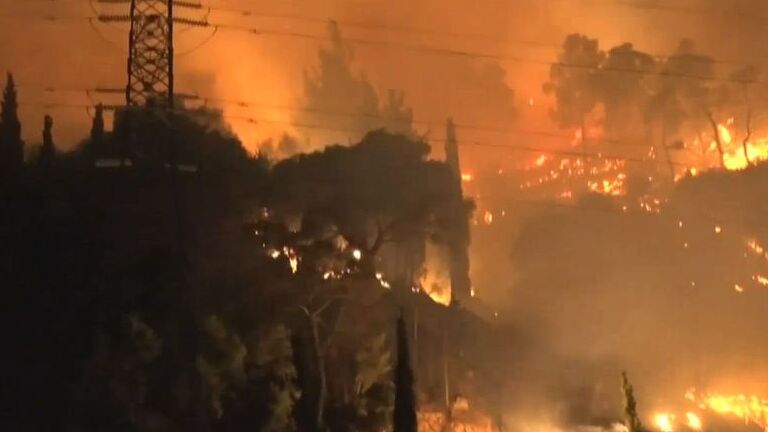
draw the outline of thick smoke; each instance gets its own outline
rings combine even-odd
[[[327,37],[326,17],[338,22],[325,41],[221,31],[210,43],[178,61],[179,89],[225,99],[261,102],[244,108],[223,105],[225,116],[250,150],[271,137],[276,154],[287,155],[335,142],[344,144],[384,117],[414,117],[408,129],[439,138],[444,118],[453,117],[459,125],[542,129],[556,133],[561,125],[577,126],[579,115],[560,116],[560,125],[550,120],[551,101],[542,92],[542,83],[556,79],[570,83],[581,79],[549,74],[567,34],[587,35],[577,44],[592,49],[601,62],[613,61],[622,68],[671,67],[670,57],[706,56],[710,75],[726,76],[765,64],[767,3],[760,0],[703,0],[615,2],[594,1],[510,2],[425,1],[365,2],[335,1],[266,3],[228,0],[226,4],[258,12],[320,18],[317,22],[212,14],[211,21]],[[488,253],[472,265],[486,273],[476,280],[479,296],[498,309],[500,320],[510,322],[511,363],[504,367],[509,412],[530,412],[537,419],[577,423],[614,418],[618,412],[618,372],[627,368],[636,382],[641,410],[651,410],[664,403],[659,394],[677,402],[685,386],[732,386],[737,391],[750,391],[753,383],[766,383],[759,361],[764,356],[763,290],[754,284],[754,257],[744,257],[747,237],[761,238],[765,178],[762,169],[745,173],[706,177],[681,186],[664,217],[624,216],[612,202],[586,203],[578,209],[529,206],[483,194],[479,201],[506,206],[509,221],[493,224],[499,229],[473,235],[473,248]],[[93,103],[82,93],[46,92],[46,85],[60,89],[123,85],[125,28],[96,25],[106,42],[82,20],[45,21],[43,15],[62,17],[90,14],[86,2],[4,2],[0,38],[0,70],[13,70],[18,80],[25,136],[29,142],[37,141],[44,114],[54,110],[56,142],[66,149],[87,135],[90,121],[84,108],[45,107],[44,103],[83,105]],[[690,130],[709,128],[700,97],[678,98],[697,94],[698,89],[672,85],[659,101],[637,95],[649,87],[637,81],[616,83],[605,76],[596,83],[604,88],[605,124],[615,135],[637,136],[644,127],[624,127],[627,119],[636,124],[668,118],[671,131],[687,122]],[[506,159],[518,164],[531,154],[491,152],[485,147],[462,147],[463,166],[470,170]],[[723,121],[734,110],[744,113],[743,89],[732,85],[719,105],[705,104]],[[459,129],[459,140],[509,144],[509,135]],[[470,55],[445,55],[428,47],[501,55],[496,61]],[[750,87],[755,111],[767,100],[765,86]],[[513,143],[542,147],[551,143],[536,137],[515,137]],[[196,46],[206,35],[193,31],[179,41],[187,48]],[[391,41],[393,46],[375,46],[351,42],[358,39]],[[500,182],[492,188],[493,195],[518,187]],[[707,83],[706,98],[721,93]],[[638,104],[649,107],[644,113],[634,112]],[[231,117],[253,117],[256,121],[235,120]]]

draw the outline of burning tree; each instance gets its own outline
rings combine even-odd
[[[429,237],[443,243],[447,242],[466,220],[471,207],[465,203],[456,188],[453,174],[445,164],[426,160],[430,148],[425,143],[412,140],[406,136],[377,131],[368,134],[359,144],[352,147],[333,146],[321,152],[300,156],[280,162],[273,169],[269,206],[283,220],[300,220],[301,231],[338,234],[348,243],[361,273],[369,277],[376,275],[376,262],[385,243],[423,242]],[[410,264],[417,267],[421,265],[421,257],[413,256]]]
[[[605,112],[605,130],[614,134],[618,133],[627,127],[628,120],[641,120],[642,107],[646,106],[651,95],[648,81],[645,76],[656,68],[656,62],[651,55],[636,50],[631,43],[624,43],[608,50],[601,65],[599,85],[597,90]]]
[[[579,34],[572,34],[566,38],[557,62],[551,66],[549,81],[544,84],[543,89],[546,93],[553,93],[556,100],[556,107],[551,113],[554,120],[562,127],[579,127],[584,138],[587,117],[597,105],[599,100],[598,86],[600,77],[597,70],[605,58],[605,53],[599,49],[598,41]]]

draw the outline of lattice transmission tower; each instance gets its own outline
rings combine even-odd
[[[126,90],[126,102],[128,106],[142,107],[149,106],[160,108],[172,108],[174,96],[174,46],[173,42],[174,0],[130,0],[130,20],[128,66],[128,78]]]
[[[195,1],[181,0],[94,0],[106,6],[129,5],[129,14],[98,14],[98,21],[105,23],[128,23],[130,27],[128,45],[127,85],[125,91],[126,105],[136,107],[173,108],[174,96],[174,23],[188,26],[211,27],[206,20],[174,16],[174,9],[181,8],[203,10],[203,5]]]

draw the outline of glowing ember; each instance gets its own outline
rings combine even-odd
[[[450,269],[448,265],[449,259],[448,251],[444,248],[431,242],[427,242],[425,250],[425,260],[420,278],[414,292],[424,292],[436,303],[446,306],[450,305],[452,299],[451,292],[451,288]]]
[[[465,182],[469,182],[473,181],[474,177],[472,174],[468,173],[462,173],[461,176],[461,180]]]
[[[692,412],[687,412],[686,414],[687,426],[691,429],[697,431],[701,431],[703,426],[702,422],[699,416]]]
[[[674,420],[675,416],[671,414],[665,413],[659,413],[654,416],[654,424],[658,427],[661,432],[672,432],[673,430]]]
[[[489,225],[493,223],[494,218],[493,213],[492,213],[489,211],[485,211],[484,213],[483,220],[485,224]]]
[[[734,290],[739,293],[743,293],[744,292],[744,288],[740,285],[739,284],[735,284],[734,286]]]
[[[352,252],[352,256],[356,261],[360,261],[362,258],[362,254],[361,250],[357,249],[354,249]]]
[[[754,239],[750,239],[746,241],[746,245],[753,254],[761,257],[768,261],[768,254],[763,246]]]
[[[619,174],[615,179],[605,179],[601,181],[589,181],[588,184],[589,189],[593,192],[605,195],[618,196],[624,194],[624,179],[623,174]]]
[[[391,286],[387,281],[383,279],[383,274],[378,272],[375,275],[380,284],[383,288],[389,289],[392,287]]]
[[[284,246],[283,250],[283,254],[288,258],[290,267],[294,275],[298,270],[299,257],[293,249]]]

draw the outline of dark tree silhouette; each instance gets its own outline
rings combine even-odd
[[[597,90],[605,112],[605,126],[608,131],[615,134],[631,128],[626,127],[628,120],[635,118],[642,119],[643,109],[647,105],[652,93],[649,87],[648,73],[654,71],[656,64],[655,59],[650,55],[639,51],[630,43],[624,43],[608,50],[602,63]],[[624,73],[617,73],[617,70],[632,71]]]
[[[469,277],[469,258],[468,251],[470,239],[469,221],[463,215],[467,211],[460,205],[453,205],[450,210],[454,214],[453,218],[456,222],[456,228],[450,231],[447,237],[450,256],[451,300],[457,304],[462,301],[467,301],[471,296],[471,281]],[[460,203],[463,196],[461,176],[461,169],[458,148],[458,141],[455,126],[452,119],[448,119],[446,126],[446,141],[445,145],[446,163],[454,174],[453,185],[453,194],[458,198],[453,202]]]
[[[94,116],[92,121],[92,125],[90,133],[90,141],[87,143],[86,148],[87,158],[89,163],[94,163],[98,155],[104,151],[104,138],[105,126],[103,114],[103,104],[98,104],[95,108]]]
[[[597,87],[600,79],[598,68],[605,58],[605,54],[599,47],[598,41],[579,34],[572,34],[566,38],[557,62],[550,67],[550,79],[543,87],[545,93],[553,93],[556,100],[556,106],[552,113],[552,117],[562,128],[573,127],[579,127],[583,130],[587,115],[591,113],[597,104],[599,97]]]
[[[45,169],[49,168],[53,165],[56,154],[55,144],[53,138],[53,118],[49,115],[45,115],[44,120],[44,127],[42,132],[43,140],[38,160],[40,166]]]
[[[404,317],[401,315],[397,323],[397,362],[394,375],[395,393],[395,400],[393,426],[394,432],[416,432],[418,427],[415,394],[414,393],[414,379],[412,367],[411,367],[407,332]]]
[[[318,231],[336,231],[361,252],[359,268],[364,275],[373,276],[376,270],[375,263],[384,244],[425,239],[430,236],[444,244],[450,244],[466,222],[468,211],[457,189],[454,175],[445,164],[427,160],[429,148],[426,144],[401,135],[396,135],[381,131],[370,132],[359,144],[351,147],[333,146],[324,151],[300,156],[283,161],[275,165],[271,179],[270,207],[278,214],[303,217],[302,224],[316,223],[322,227]]]
[[[23,163],[23,143],[21,139],[21,125],[18,115],[18,108],[17,91],[12,73],[8,73],[0,110],[0,170],[5,175],[19,171]]]
[[[403,93],[391,89],[388,93],[387,98],[381,97],[364,73],[356,73],[353,67],[354,49],[345,41],[337,22],[330,21],[327,28],[331,46],[319,49],[317,67],[305,73],[304,82],[304,108],[296,117],[297,123],[312,125],[321,122],[326,126],[331,126],[345,132],[324,134],[327,142],[342,141],[354,142],[371,130],[382,128],[394,133],[413,135],[413,114],[411,109],[406,107]],[[324,113],[342,114],[333,120],[326,116],[317,116]],[[290,157],[297,152],[282,154]]]
[[[622,372],[622,388],[625,422],[628,432],[642,432],[642,426],[637,411],[637,406],[634,394],[634,390],[632,384],[630,383],[626,372]]]
[[[322,413],[322,409],[318,407],[317,401],[319,398],[318,380],[319,381],[316,365],[311,362],[309,350],[306,337],[298,332],[295,332],[291,338],[291,344],[293,355],[294,366],[297,374],[297,381],[300,391],[300,396],[297,402],[294,412],[295,420],[298,430],[309,432],[317,432],[321,429]]]
[[[455,126],[452,118],[448,118],[446,124],[446,130],[445,153],[446,162],[456,177],[456,180],[460,182],[461,178],[461,171],[458,148],[458,143]]]

